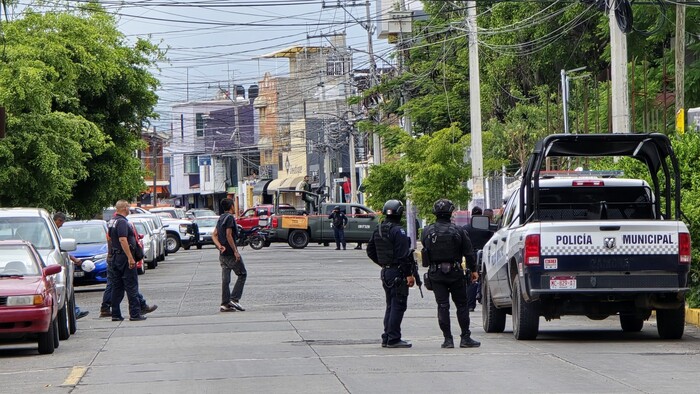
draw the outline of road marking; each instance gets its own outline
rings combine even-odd
[[[74,366],[68,376],[63,383],[62,386],[76,386],[85,374],[88,368],[80,366]]]

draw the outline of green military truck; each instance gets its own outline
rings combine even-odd
[[[311,242],[327,245],[334,242],[334,232],[328,217],[332,210],[337,206],[345,213],[349,221],[345,229],[345,239],[347,243],[358,242],[368,242],[378,222],[378,214],[366,206],[355,203],[343,203],[321,202],[318,194],[292,189],[281,189],[276,191],[274,212],[269,221],[268,235],[271,242],[287,242],[293,249],[303,249]],[[300,196],[302,201],[310,202],[310,210],[301,209],[291,212],[286,208],[283,213],[277,208],[284,196],[293,198],[286,198],[288,204],[296,205],[294,200],[298,201]]]

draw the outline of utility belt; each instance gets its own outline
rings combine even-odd
[[[382,268],[387,269],[399,269],[400,267],[400,265],[398,264],[381,264]]]
[[[454,270],[461,270],[459,263],[455,261],[456,262],[447,262],[431,263],[429,268],[430,272],[435,272],[439,271],[445,274],[447,274]]]
[[[111,253],[112,255],[125,254],[123,250],[121,249],[112,249]]]

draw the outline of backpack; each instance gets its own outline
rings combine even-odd
[[[452,224],[436,223],[426,229],[427,233],[426,242],[424,246],[429,252],[431,263],[454,262],[458,260],[460,256],[457,251],[462,242],[459,230],[456,225]]]

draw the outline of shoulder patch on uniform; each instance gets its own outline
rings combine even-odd
[[[402,228],[401,227],[400,231],[402,235],[406,235],[407,234],[405,230]]]

